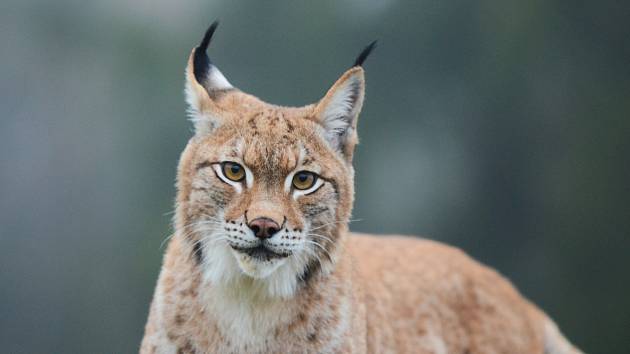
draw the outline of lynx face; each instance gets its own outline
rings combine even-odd
[[[238,277],[240,272],[252,278],[265,279],[281,267],[285,268],[282,277],[305,277],[310,269],[331,261],[337,235],[332,232],[338,222],[339,198],[353,198],[347,186],[351,184],[351,170],[326,144],[320,136],[316,123],[306,121],[298,124],[273,110],[265,114],[256,113],[220,127],[212,134],[200,140],[193,158],[188,224],[198,237],[202,257],[214,281]]]
[[[224,284],[231,288],[246,286],[259,295],[288,297],[292,295],[301,282],[330,270],[342,241],[339,237],[350,215],[353,197],[352,152],[357,141],[356,122],[363,99],[364,87],[363,68],[355,66],[344,74],[319,103],[303,107],[281,107],[265,103],[234,88],[206,56],[205,51],[216,25],[209,29],[201,45],[192,52],[187,70],[187,97],[196,131],[182,157],[178,177],[178,199],[176,230],[190,242],[195,259],[202,267],[206,279],[215,284]]]

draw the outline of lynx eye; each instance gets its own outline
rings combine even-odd
[[[236,182],[242,181],[245,177],[245,169],[240,164],[232,162],[223,162],[221,168],[222,166],[222,171],[224,176],[230,180]]]
[[[318,178],[318,176],[314,173],[306,171],[301,171],[296,173],[293,177],[292,183],[294,187],[299,190],[305,190],[310,188],[314,185]]]

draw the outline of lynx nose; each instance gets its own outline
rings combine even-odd
[[[259,217],[249,222],[248,226],[258,239],[263,239],[269,238],[279,231],[280,227],[276,222],[269,218],[265,217]]]

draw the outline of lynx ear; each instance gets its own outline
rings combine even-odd
[[[364,82],[364,70],[360,67],[353,67],[341,76],[338,80],[329,90],[325,96],[317,105],[315,109],[315,120],[324,127],[327,140],[332,148],[343,153],[347,157],[351,156],[354,146],[357,142],[356,126],[359,114],[363,103],[365,83]]]
[[[215,102],[216,97],[226,91],[233,89],[233,87],[219,70],[210,60],[206,52],[213,35],[218,25],[216,20],[207,30],[203,39],[199,46],[193,49],[190,55],[186,71],[186,99],[189,106],[189,113],[191,121],[194,123],[196,133],[209,133],[221,124],[221,111]]]
[[[325,96],[315,107],[315,120],[324,127],[326,134],[326,139],[333,148],[341,153],[349,160],[351,160],[354,147],[358,141],[356,130],[357,120],[362,107],[365,90],[365,86],[364,71],[362,67],[363,63],[376,45],[376,41],[374,41],[363,50],[354,62],[353,67],[344,73],[329,90]]]

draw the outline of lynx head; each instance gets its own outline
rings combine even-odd
[[[353,202],[353,177],[352,156],[357,140],[356,125],[364,95],[364,72],[361,65],[374,46],[374,42],[364,50],[353,67],[343,74],[318,103],[301,107],[283,107],[266,103],[233,87],[207,56],[206,51],[217,25],[216,21],[208,30],[201,44],[191,52],[186,73],[186,95],[195,131],[182,156],[178,172],[178,194],[175,226],[177,232],[190,246],[191,259],[199,264],[206,280],[217,286],[237,288],[261,295],[276,297],[291,297],[300,285],[331,270],[343,241]]]

